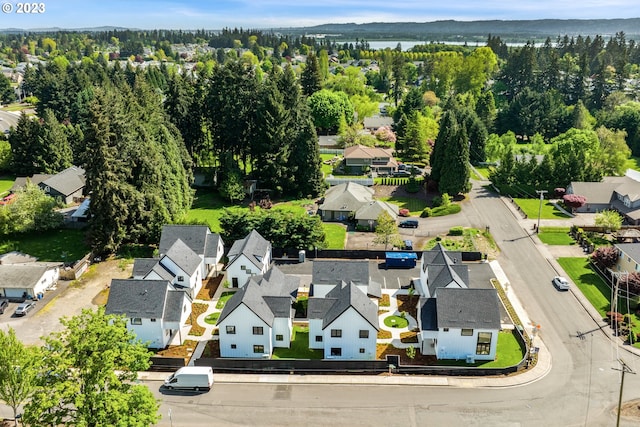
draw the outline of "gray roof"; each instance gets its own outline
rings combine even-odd
[[[300,278],[285,274],[275,266],[263,275],[254,276],[227,301],[218,320],[217,324],[219,324],[237,308],[243,304],[266,323],[267,325],[272,326],[273,322],[276,317],[292,317],[292,301],[297,294]]]
[[[254,229],[244,238],[235,241],[232,246],[228,254],[230,260],[229,264],[233,263],[239,254],[244,254],[251,262],[259,268],[261,268],[264,262],[263,258],[270,249],[272,244],[264,238]]]
[[[350,182],[332,187],[325,193],[324,201],[318,208],[325,211],[357,211],[359,208],[373,200],[374,190],[356,183]]]
[[[630,181],[634,182],[638,185],[638,183],[630,178],[622,176],[624,177],[605,177],[602,182],[572,182],[570,185],[572,194],[575,194],[584,196],[589,204],[610,204],[615,189]]]
[[[31,177],[17,177],[9,191],[13,193],[25,187],[27,180],[30,180],[32,184],[37,185],[54,176],[51,174],[35,174]]]
[[[444,265],[432,265],[428,266],[428,281],[427,285],[429,289],[430,296],[434,296],[438,289],[446,287],[452,283],[459,288],[468,288],[467,284],[469,280],[468,275],[468,267],[465,265],[452,265],[446,264]]]
[[[187,295],[185,292],[174,289],[168,281],[160,280],[116,279],[112,279],[105,314],[125,315],[127,317],[154,318],[169,321],[175,321],[180,319],[182,304]]]
[[[202,261],[201,257],[193,251],[180,239],[177,239],[164,255],[172,261],[190,276],[199,268]]]
[[[133,273],[132,271],[133,276],[140,276],[144,277],[155,267],[159,260],[155,258],[134,258]]]
[[[218,255],[223,255],[218,253],[218,244],[223,243],[220,235],[216,233],[211,233],[207,235],[204,256],[210,258],[218,258]]]
[[[623,252],[634,261],[637,263],[640,262],[640,243],[620,243],[613,245],[618,249]]]
[[[57,264],[53,266],[48,263],[43,264],[35,262],[25,264],[0,264],[0,288],[26,289],[35,287],[46,272]]]
[[[441,243],[437,243],[432,249],[428,251],[424,251],[422,257],[423,269],[426,270],[426,266],[433,264],[456,264],[462,261],[462,253],[459,251],[447,251]]]
[[[393,123],[393,118],[388,116],[380,116],[376,115],[371,117],[365,117],[363,121],[365,129],[377,129],[383,126],[391,126]]]
[[[500,330],[500,305],[497,293],[495,289],[475,289],[443,288],[438,291],[436,306],[438,327],[486,329]]]
[[[325,298],[309,298],[308,315],[309,319],[315,318],[323,320],[323,330],[329,326],[348,309],[352,307],[378,331],[378,324],[377,305],[370,300],[353,282],[347,283],[343,281],[329,292]]]
[[[355,213],[355,220],[377,220],[379,216],[382,212],[386,212],[395,220],[397,219],[399,212],[399,207],[396,205],[381,201],[376,200],[364,205],[358,209]]]
[[[207,257],[215,257],[217,248],[217,243],[220,238],[218,234],[211,233],[208,226],[198,225],[164,225],[162,229],[161,237],[159,245],[159,254],[164,255],[175,242],[176,240],[180,239],[194,252],[199,255],[203,255]]]
[[[4,265],[13,264],[20,264],[33,262],[37,261],[37,258],[30,255],[26,254],[16,251],[13,251],[0,255],[0,264],[6,264]]]
[[[369,262],[366,260],[314,260],[312,268],[312,284],[336,284],[341,281],[351,281],[358,285],[368,285],[370,280],[369,271]]]
[[[420,298],[419,302],[420,308],[420,324],[421,330],[426,331],[434,331],[438,330],[437,317],[437,303],[436,298]]]
[[[61,194],[68,196],[81,189],[85,186],[85,170],[79,167],[73,166],[39,183],[41,187],[47,186]]]

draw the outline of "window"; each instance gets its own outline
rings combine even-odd
[[[367,330],[360,330],[359,333],[359,338],[369,338],[369,331]]]
[[[476,354],[481,355],[486,355],[490,354],[491,346],[492,333],[488,332],[479,332],[478,335]]]
[[[236,332],[235,326],[226,326],[226,333],[229,334],[235,334]]]
[[[449,330],[448,326],[447,328],[446,326],[444,329],[443,327],[443,332],[448,332]]]
[[[156,319],[155,318],[151,318],[150,321],[152,322],[156,322]]]
[[[247,269],[246,268],[246,266],[245,265],[241,265],[240,269],[243,270]]]
[[[331,348],[331,356],[341,356],[341,348]]]
[[[178,276],[177,280],[179,281],[177,282],[182,282],[184,281],[184,277],[182,276]]]
[[[230,345],[231,349],[236,349],[237,347],[237,345],[236,344],[232,344]]]
[[[237,277],[233,277],[232,280],[232,286],[233,288],[237,288],[238,286],[238,279]]]
[[[473,334],[473,329],[464,329],[464,327],[461,331],[461,336],[472,336]]]
[[[253,328],[253,335],[263,335],[263,327],[259,327],[255,326]]]
[[[276,341],[283,341],[283,335],[281,334],[277,334],[276,337]]]
[[[131,324],[134,325],[141,325],[142,323],[142,322],[141,318],[131,318]]]
[[[254,345],[253,348],[253,352],[256,353],[260,353],[260,354],[264,353],[264,345]]]
[[[323,340],[323,336],[321,335],[316,335],[315,337],[315,341],[318,342],[322,342]]]
[[[342,337],[342,330],[340,329],[331,329],[331,337],[337,338]]]
[[[365,349],[364,348],[360,348],[359,351],[360,354],[364,354],[365,353]]]

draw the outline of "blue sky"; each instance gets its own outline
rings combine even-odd
[[[424,22],[449,19],[461,20],[514,19],[572,19],[621,18],[640,17],[640,0],[634,0],[404,0],[213,0],[209,1],[179,0],[44,0],[45,12],[39,15],[15,14],[15,7],[18,2],[14,0],[0,0],[4,10],[7,2],[13,6],[13,13],[0,13],[0,28],[16,27],[25,29],[51,27],[73,28],[103,26],[118,26],[147,29],[157,28],[186,29],[219,29],[225,27],[264,28],[295,26],[307,26],[325,23],[408,22]]]

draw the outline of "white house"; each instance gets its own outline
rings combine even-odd
[[[227,255],[229,260],[226,267],[227,280],[229,280],[234,288],[243,286],[251,276],[265,274],[269,268],[272,258],[272,248],[271,243],[262,237],[256,230],[252,230],[246,237],[235,241]]]
[[[324,358],[331,359],[361,359],[370,360],[376,358],[376,345],[378,326],[377,305],[352,282],[342,282],[323,297],[315,297],[309,298],[308,307],[309,331],[309,348],[324,350]]]
[[[311,291],[312,296],[320,298],[324,297],[340,283],[343,281],[352,283],[356,286],[366,295],[377,298],[381,298],[381,284],[371,280],[369,269],[369,262],[366,260],[314,260],[312,268]]]
[[[12,299],[36,299],[44,294],[46,290],[54,286],[58,280],[61,263],[30,262],[23,264],[0,264],[0,296]]]
[[[426,298],[435,296],[437,289],[454,287],[457,288],[466,288],[469,281],[468,266],[461,264],[462,257],[460,252],[448,251],[439,243],[431,250],[424,251],[421,259],[420,270],[420,277],[419,281],[414,280],[414,285],[418,294]]]
[[[174,288],[169,281],[161,280],[113,279],[110,286],[109,296],[106,306],[106,314],[124,315],[127,319],[127,328],[136,334],[137,338],[146,344],[150,348],[165,348],[186,321],[191,313],[191,299],[185,291]]]
[[[201,266],[201,277],[204,278],[212,271],[218,272],[218,266],[224,253],[224,244],[219,234],[211,232],[208,226],[196,225],[163,225],[159,247],[159,253],[160,257],[166,254],[177,240],[181,240],[194,252],[201,258],[203,262]]]
[[[300,282],[299,278],[282,273],[276,266],[263,275],[251,277],[245,285],[241,287],[225,305],[217,323],[219,330],[220,351],[221,357],[262,358],[269,358],[276,347],[289,348],[293,329],[294,311],[292,307]]]
[[[419,305],[418,312],[420,327],[419,337],[421,354],[433,354],[439,359],[446,359],[465,360],[472,362],[479,360],[495,360],[500,323],[499,302],[496,289],[440,288],[437,294],[437,298],[421,298]]]

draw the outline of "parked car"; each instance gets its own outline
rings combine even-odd
[[[403,249],[406,250],[413,250],[413,245],[412,240],[404,240],[403,243]]]
[[[9,301],[5,298],[1,299],[0,300],[0,314],[4,314],[5,309],[8,307]]]
[[[396,177],[410,177],[412,173],[406,170],[399,170],[394,172],[393,171],[393,176]]]
[[[20,304],[16,309],[14,315],[17,316],[23,316],[25,315],[34,308],[35,308],[36,302],[34,301],[27,301],[25,302]]]
[[[555,276],[552,281],[555,287],[559,290],[564,290],[568,291],[570,288],[569,284],[566,278],[565,278],[561,276]]]
[[[196,391],[209,390],[213,384],[214,380],[213,375],[213,371],[211,367],[189,366],[181,368],[164,381],[164,386],[168,389],[190,389]]]
[[[418,220],[412,219],[408,220],[405,220],[400,222],[399,225],[400,228],[418,228],[419,223]]]

